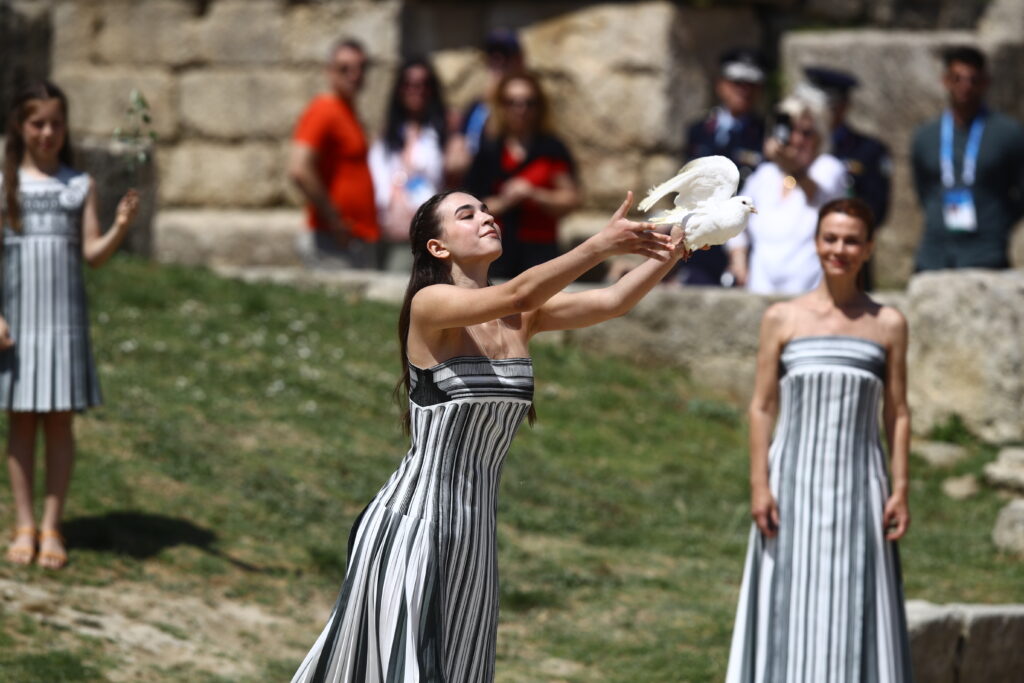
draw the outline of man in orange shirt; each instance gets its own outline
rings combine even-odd
[[[370,268],[376,266],[376,244],[379,237],[372,181],[367,161],[368,143],[355,111],[356,98],[363,84],[366,66],[366,53],[356,40],[344,39],[335,43],[330,52],[326,73],[330,92],[316,96],[301,116],[295,128],[288,166],[288,175],[307,200],[307,220],[310,231],[303,239],[300,249],[307,264],[316,267]]]

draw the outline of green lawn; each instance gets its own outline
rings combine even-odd
[[[156,664],[132,681],[286,681],[322,624],[343,575],[346,537],[354,517],[392,470],[406,449],[391,394],[398,367],[394,306],[356,301],[345,295],[223,280],[206,272],[121,258],[90,276],[93,338],[107,405],[77,421],[79,452],[65,529],[72,547],[72,564],[60,574],[1,565],[0,579],[40,587],[57,597],[85,587],[113,600],[78,607],[103,612],[136,589],[180,602],[249,604],[283,620],[277,631],[244,633],[217,656],[246,663],[246,676],[226,675],[200,658],[166,667]],[[609,359],[554,345],[535,346],[539,424],[522,430],[506,462],[499,516],[502,583],[498,678],[503,681],[717,681],[723,676],[748,528],[744,417],[741,409],[695,393],[686,377],[665,368]],[[964,436],[973,456],[950,471],[929,471],[921,461],[912,461],[913,529],[902,547],[908,597],[941,602],[1024,602],[1021,561],[996,553],[989,536],[1002,499],[988,489],[964,503],[947,500],[939,488],[945,476],[980,471],[994,451]],[[62,628],[28,610],[0,610],[0,670],[7,681],[124,680],[123,651],[113,641]],[[207,647],[215,633],[140,609],[126,611],[174,642]],[[10,493],[0,490],[0,511],[10,520]]]

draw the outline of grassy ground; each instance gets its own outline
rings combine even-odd
[[[131,680],[178,681],[287,680],[324,620],[343,574],[346,536],[354,517],[392,470],[406,448],[390,393],[397,375],[396,308],[324,293],[222,280],[205,272],[122,259],[90,276],[94,342],[107,405],[78,420],[79,454],[65,528],[74,562],[61,574],[2,565],[0,580],[47,590],[50,595],[129,596],[138,591],[174,603],[249,605],[282,620],[268,634],[246,631],[223,647],[218,661],[238,661],[240,673],[226,674],[215,664],[136,658]],[[501,681],[715,681],[724,670],[748,529],[744,419],[739,409],[694,393],[686,378],[662,368],[610,360],[554,345],[536,346],[538,426],[521,432],[506,463],[499,517],[503,600],[497,665]],[[912,464],[913,527],[902,547],[908,597],[935,601],[1024,602],[1020,561],[996,553],[989,536],[1002,499],[988,490],[965,502],[952,502],[940,493],[943,477],[982,470],[993,450],[957,432],[973,455],[951,471],[933,472],[917,459]],[[124,650],[116,641],[59,628],[30,608],[0,610],[0,671],[6,681],[126,680]],[[141,607],[126,613],[185,646],[205,647],[221,634],[151,616]],[[105,611],[104,599],[80,598],[80,613]],[[0,489],[0,512],[10,520],[10,493]]]

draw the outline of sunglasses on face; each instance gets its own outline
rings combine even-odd
[[[342,75],[346,75],[365,72],[367,67],[366,62],[357,62],[355,63],[337,63],[332,66],[333,70]]]

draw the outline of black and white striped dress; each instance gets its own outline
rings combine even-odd
[[[293,683],[329,682],[392,683],[473,683],[493,681],[499,597],[496,549],[496,507],[502,464],[515,433],[529,410],[533,393],[532,363],[529,358],[496,360],[479,357],[457,357],[425,370],[411,366],[411,448],[399,467],[357,520],[350,534],[346,578],[328,623],[294,676]]]
[[[22,214],[22,231],[15,231],[5,222],[3,237],[3,315],[10,327],[15,346],[0,353],[0,410],[29,412],[80,411],[101,403],[100,390],[91,351],[86,296],[82,270],[82,214],[90,184],[89,175],[62,166],[54,177],[40,178],[19,172],[19,198]]]
[[[800,337],[786,344],[781,355],[780,411],[769,455],[769,480],[779,509],[780,525],[776,538],[765,539],[755,525],[751,532],[726,679],[727,683],[912,683],[899,556],[896,545],[884,539],[883,511],[889,492],[887,469],[879,435],[880,401],[883,394],[886,352],[880,345],[864,339],[842,336]]]

